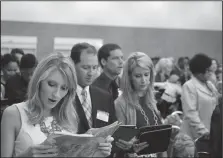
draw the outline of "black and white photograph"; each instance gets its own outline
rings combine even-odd
[[[181,158],[185,157],[198,158],[222,158],[222,152],[222,1],[1,1],[1,116],[1,157],[69,157],[140,158]]]

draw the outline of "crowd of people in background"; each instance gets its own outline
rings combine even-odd
[[[145,155],[149,157],[198,157],[205,154],[211,157],[222,157],[222,151],[222,65],[219,61],[208,56],[202,53],[198,53],[191,57],[180,57],[176,59],[172,57],[150,57],[149,52],[132,52],[125,60],[122,49],[118,44],[112,43],[105,44],[98,50],[92,45],[88,43],[78,43],[73,46],[69,57],[65,57],[62,53],[54,53],[39,61],[34,54],[27,54],[21,49],[16,48],[11,50],[8,54],[1,55],[1,135],[3,139],[1,141],[2,157],[23,156],[39,156],[52,157],[57,155],[57,148],[50,146],[45,146],[41,144],[49,135],[52,128],[50,124],[46,126],[46,122],[54,122],[57,126],[52,130],[67,131],[74,133],[83,134],[87,132],[92,128],[99,128],[111,124],[117,120],[121,122],[125,125],[135,125],[139,128],[145,126],[151,126],[165,124],[170,124],[174,126],[169,146],[167,152]],[[120,148],[121,152],[116,152],[112,150],[113,137],[108,137],[106,143],[99,144],[99,149],[104,157],[141,157],[137,153],[142,149],[150,145],[139,143],[136,139],[129,142],[122,140],[117,141],[116,145]],[[205,151],[200,151],[200,142],[206,142],[208,149]]]

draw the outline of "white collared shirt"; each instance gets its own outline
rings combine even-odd
[[[81,104],[83,104],[83,98],[81,94],[83,89],[80,85],[77,85],[77,90],[76,91]],[[92,108],[91,98],[89,90],[89,86],[88,86],[84,88],[87,92],[87,101],[88,103],[91,107]]]

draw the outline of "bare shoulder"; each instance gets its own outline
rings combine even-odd
[[[20,123],[20,115],[18,110],[16,106],[17,105],[13,105],[8,107],[4,110],[2,118],[2,122],[6,122],[8,124],[15,125],[19,125]]]

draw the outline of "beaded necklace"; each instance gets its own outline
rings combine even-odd
[[[53,116],[53,120],[51,121],[50,126],[47,127],[45,121],[46,123],[46,118],[45,118],[41,121],[40,122],[40,128],[42,132],[48,136],[51,134],[52,134],[56,131],[60,131],[61,133],[62,129],[58,124],[55,118]]]

